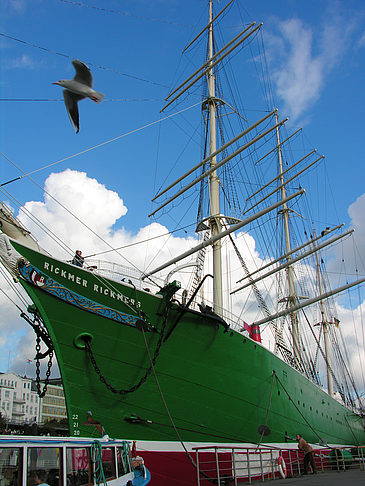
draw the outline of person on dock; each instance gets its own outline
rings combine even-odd
[[[84,257],[83,259],[81,250],[76,250],[76,252],[73,259],[71,263],[76,266],[83,267],[84,261]]]
[[[313,450],[311,446],[306,442],[300,434],[296,434],[296,438],[298,442],[298,449],[302,451],[304,453],[303,466],[304,471],[303,474],[307,474],[308,472],[308,466],[310,465],[312,469],[312,473],[315,474],[317,473],[315,462],[313,456]]]

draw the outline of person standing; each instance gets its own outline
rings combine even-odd
[[[312,469],[312,473],[315,474],[317,473],[315,462],[313,456],[313,450],[311,446],[306,442],[300,434],[296,434],[296,438],[298,442],[298,449],[302,451],[303,451],[304,455],[303,464],[304,471],[303,474],[307,474],[308,472],[308,466],[310,465]]]
[[[83,267],[84,261],[84,257],[83,259],[81,250],[76,250],[76,252],[72,261],[72,264],[81,267]]]

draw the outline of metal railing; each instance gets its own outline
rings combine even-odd
[[[196,454],[197,474],[197,486],[203,486],[209,484],[217,484],[218,486],[237,485],[244,482],[251,484],[255,481],[265,481],[300,476],[303,472],[303,453],[296,449],[287,449],[264,447],[259,448],[206,446],[193,448]],[[317,471],[320,472],[333,470],[342,471],[349,469],[356,469],[365,470],[365,446],[351,447],[322,448],[313,450],[313,455]]]

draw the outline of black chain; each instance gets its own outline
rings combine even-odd
[[[92,363],[96,373],[99,377],[100,381],[114,394],[126,395],[135,391],[145,382],[151,373],[159,355],[164,336],[164,334],[166,327],[169,308],[168,305],[165,309],[163,324],[162,325],[160,335],[153,358],[150,367],[146,371],[145,375],[140,379],[138,383],[127,389],[116,389],[112,384],[108,383],[106,379],[102,373],[97,363],[93,352],[90,344],[90,340],[85,340],[85,347],[89,355],[91,363]],[[145,332],[143,328],[142,328],[141,332]]]
[[[21,315],[33,329],[36,335],[36,354],[35,358],[36,362],[36,385],[38,394],[41,399],[45,396],[50,379],[53,355],[54,357],[54,350],[52,341],[40,315],[35,306],[29,306],[28,310],[33,316],[33,321],[28,315],[21,311]],[[41,390],[40,367],[40,359],[45,357],[49,354],[49,360],[47,365],[46,378],[44,382],[43,390]],[[48,349],[45,353],[41,353],[41,339]]]
[[[37,335],[36,340],[36,384],[39,398],[43,398],[45,396],[50,379],[52,363],[54,352],[53,350],[50,350],[49,355],[49,360],[47,365],[46,378],[45,378],[43,390],[41,390],[40,369],[40,361],[39,356],[41,348],[40,343],[41,339],[39,335]]]

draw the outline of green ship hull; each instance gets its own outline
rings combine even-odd
[[[147,441],[179,441],[175,426],[182,441],[204,443],[282,443],[300,431],[311,443],[346,444],[365,444],[364,424],[360,416],[348,409],[257,342],[225,327],[215,316],[190,310],[174,302],[171,287],[156,295],[113,280],[100,279],[97,274],[54,259],[12,241],[13,247],[32,265],[22,269],[36,268],[37,277],[25,278],[20,273],[20,281],[34,303],[47,328],[55,350],[64,386],[72,436],[100,436],[100,430],[91,423],[90,416],[114,436]],[[89,342],[98,370],[93,364],[84,342]],[[149,355],[154,358],[156,378],[152,372],[145,376],[151,365]],[[263,436],[261,426],[268,426],[270,434]],[[100,379],[102,374],[109,387]],[[117,394],[115,389],[124,390]]]

